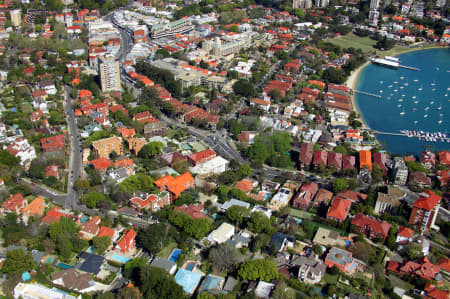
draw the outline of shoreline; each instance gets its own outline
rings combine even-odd
[[[345,85],[353,90],[355,90],[357,86],[360,75],[363,69],[371,63],[370,60],[362,65],[356,69],[352,71],[352,72],[344,84]],[[369,126],[368,126],[361,113],[356,102],[355,93],[353,93],[350,97],[352,108],[352,110],[360,116],[357,118],[362,124],[362,129],[372,130]],[[425,50],[438,49],[447,48],[437,45],[432,45],[434,46],[427,47],[408,49],[391,54],[391,56],[395,57],[402,54],[418,51]]]
[[[353,71],[352,72],[345,83],[345,85],[354,90],[356,89],[357,85],[361,72],[366,66],[370,64],[370,61],[368,61]],[[362,128],[371,130],[370,129],[370,128],[365,121],[362,116],[358,108],[355,97],[355,93],[352,93],[350,97],[351,101],[352,109],[355,112],[359,115],[358,119],[360,120],[362,124]]]

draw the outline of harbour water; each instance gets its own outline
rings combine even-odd
[[[398,56],[402,65],[420,68],[420,72],[402,68],[393,69],[373,64],[368,65],[361,71],[356,88],[357,90],[380,95],[380,98],[362,94],[355,94],[355,100],[361,115],[368,126],[373,130],[385,132],[399,133],[403,130],[413,130],[434,133],[440,132],[450,135],[450,49],[431,49],[402,54]],[[389,152],[400,154],[411,154],[419,155],[424,149],[441,150],[450,149],[450,144],[444,140],[428,141],[410,137],[401,136],[377,135],[377,139],[384,145]]]

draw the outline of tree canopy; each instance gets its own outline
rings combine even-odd
[[[275,263],[269,260],[265,259],[258,259],[245,261],[240,265],[238,272],[238,276],[242,279],[247,280],[257,280],[270,281],[279,277],[278,273],[277,268]]]
[[[19,248],[20,249],[15,249],[7,252],[6,257],[1,270],[6,273],[11,274],[20,274],[26,271],[32,270],[35,265],[30,252],[26,253],[23,249]]]

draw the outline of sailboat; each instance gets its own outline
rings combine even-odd
[[[429,109],[428,105],[427,107],[425,107],[424,111],[430,110]]]
[[[401,113],[400,111],[400,115],[405,115],[404,107]]]
[[[427,118],[429,116],[426,114],[425,113],[424,118]]]
[[[422,84],[420,88],[417,89],[420,91],[424,90],[423,89],[423,85]]]
[[[438,110],[442,110],[442,105],[441,105],[436,109]]]
[[[415,101],[414,104],[418,104],[419,102],[420,101]]]
[[[438,124],[441,124],[443,122],[442,117],[441,115],[440,121],[439,119]]]
[[[412,81],[417,82],[418,82],[418,79],[415,79]]]

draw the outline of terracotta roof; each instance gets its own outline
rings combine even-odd
[[[345,190],[335,195],[338,197],[340,197],[349,200],[353,202],[359,202],[364,201],[367,199],[367,195],[362,193],[351,190]]]
[[[124,158],[126,159],[117,160],[117,161],[112,163],[112,166],[117,168],[126,167],[131,167],[135,164],[134,163],[133,159],[128,159]]]
[[[300,154],[299,159],[302,164],[309,166],[312,160],[313,154],[313,144],[309,143],[302,143],[300,150]]]
[[[93,165],[95,170],[102,170],[106,169],[111,166],[111,161],[108,159],[103,157],[101,158],[95,159],[91,161],[92,165]]]
[[[23,204],[27,202],[26,201],[20,193],[17,193],[13,195],[10,195],[8,199],[4,202],[2,203],[1,207],[6,210],[13,211],[14,211],[22,207]]]
[[[98,234],[100,228],[99,225],[101,221],[100,217],[96,216],[95,216],[81,224],[81,232],[85,232],[90,234],[94,234],[94,235]]]
[[[327,218],[334,218],[343,221],[346,219],[351,205],[351,201],[350,200],[342,199],[344,198],[335,197],[333,200],[331,205],[327,213]]]
[[[359,152],[360,164],[360,169],[361,169],[365,166],[366,166],[370,169],[368,170],[372,170],[372,163],[371,152],[367,150],[363,150]]]
[[[403,226],[399,226],[398,232],[397,235],[403,237],[408,238],[412,238],[414,231],[411,229]]]
[[[357,213],[353,219],[351,223],[351,224],[362,228],[366,228],[366,227],[370,228],[370,232],[374,232],[384,237],[385,238],[388,236],[390,228],[391,225],[389,223],[378,220],[372,218],[359,213]]]
[[[438,262],[438,266],[443,270],[447,272],[450,272],[450,259],[447,257],[442,257]]]
[[[216,155],[215,151],[214,151],[211,149],[206,149],[206,150],[195,153],[188,155],[188,158],[196,163],[202,160],[207,159],[211,157],[215,157]]]
[[[249,191],[253,190],[254,186],[253,182],[252,182],[248,180],[244,179],[238,182],[234,185],[234,188],[238,189],[244,192],[251,192]]]
[[[440,164],[449,165],[450,165],[450,151],[440,151],[439,154],[439,158]]]
[[[67,217],[68,215],[62,212],[60,208],[58,207],[53,207],[52,209],[48,211],[46,215],[40,221],[49,224],[53,223],[51,222],[59,221],[61,217]]]
[[[204,208],[205,207],[201,204],[190,204],[189,206],[185,205],[180,206],[176,206],[174,209],[175,212],[180,212],[187,213],[190,217],[194,219],[203,218],[207,218],[207,217],[202,211]]]
[[[324,166],[328,165],[327,164],[327,159],[328,153],[325,151],[316,151],[314,152],[313,165],[317,166],[321,164]]]
[[[41,216],[44,212],[46,206],[45,201],[43,198],[39,197],[37,197],[27,206],[23,209],[23,213],[25,214],[32,215]]]
[[[440,201],[442,197],[438,196],[434,192],[430,190],[426,190],[424,195],[423,195],[417,199],[413,206],[419,209],[422,209],[430,211],[434,209],[434,208]]]
[[[117,245],[123,253],[128,253],[134,246],[134,240],[137,234],[136,233],[133,229],[129,229],[131,230],[128,230],[118,243]]]
[[[99,231],[97,235],[99,237],[103,236],[107,236],[111,238],[111,242],[114,237],[115,233],[115,230],[111,228],[105,226],[101,226]]]

